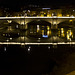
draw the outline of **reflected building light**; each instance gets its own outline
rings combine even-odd
[[[18,34],[19,36],[19,33]]]
[[[48,15],[47,13],[47,17],[50,17],[49,13]]]
[[[57,48],[57,45],[53,45],[53,48]]]
[[[21,22],[21,25],[24,25],[24,22]]]
[[[72,14],[70,17],[74,18],[74,16]]]
[[[18,28],[18,25],[16,25],[16,28]]]
[[[41,37],[48,38],[48,35],[44,35]]]
[[[5,34],[2,35],[5,36]]]
[[[40,42],[39,38],[37,41],[38,42]]]
[[[13,22],[11,20],[7,20],[9,24],[10,23]]]
[[[29,48],[31,48],[30,45]]]
[[[50,46],[48,46],[48,49],[50,49]]]
[[[70,37],[70,41],[73,41],[71,39]]]
[[[30,48],[28,48],[28,51],[30,51]]]
[[[69,17],[69,15],[66,16]]]
[[[4,47],[4,51],[6,51],[6,47]]]
[[[53,22],[53,24],[56,24],[56,22]]]
[[[74,20],[69,20],[71,22]]]
[[[60,29],[58,32],[58,36],[60,36]]]
[[[40,40],[42,38],[37,38]]]
[[[49,32],[50,36],[51,34],[51,29]]]
[[[27,11],[30,12],[30,10]]]
[[[10,36],[9,34],[8,36]]]
[[[72,37],[73,39],[73,34]]]
[[[67,41],[69,38],[69,32],[67,30]]]
[[[64,30],[62,27],[61,29],[62,33]]]
[[[44,30],[42,30],[42,35],[44,35]]]
[[[75,11],[74,9],[73,11]]]
[[[40,30],[39,25],[37,25],[37,32]]]
[[[6,35],[7,37],[7,34]]]
[[[24,35],[23,37],[20,38],[23,39],[24,39]]]
[[[52,15],[53,16],[54,16],[53,12]]]
[[[61,27],[61,36],[64,37],[65,36],[64,31],[63,27],[62,29]]]
[[[29,32],[32,33],[34,32]]]
[[[8,26],[8,30],[12,31],[13,30],[11,26]]]
[[[9,39],[12,40],[12,38]]]
[[[35,31],[34,33],[36,33]]]
[[[70,40],[70,42],[72,37],[73,39],[73,34],[71,30],[68,30],[67,33],[67,40]]]
[[[67,35],[67,40],[70,39],[68,33]]]
[[[49,28],[51,27],[47,26],[47,30],[51,29]]]
[[[49,36],[50,32],[51,31],[47,31],[47,35]]]
[[[8,42],[10,40],[5,40]]]

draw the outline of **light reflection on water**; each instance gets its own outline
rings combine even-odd
[[[70,29],[60,28],[58,31],[58,36],[67,40],[71,41],[73,38],[73,33],[72,29],[68,28]]]
[[[58,42],[62,41],[60,42],[69,41],[74,41],[74,29],[72,28],[67,28],[63,27],[65,28],[62,27],[57,29],[51,29],[51,26],[47,25],[37,25],[33,26],[35,25],[30,25],[26,31],[24,30],[25,31],[20,30],[22,31],[16,33],[15,35],[19,37],[15,38],[14,39],[13,30],[11,33],[13,34],[10,34],[10,30],[6,33],[2,33],[4,34],[0,35],[4,37],[0,37],[2,39],[0,41],[4,41],[9,42],[7,41],[11,42],[10,41],[16,42],[14,41],[19,42]],[[38,41],[33,40],[35,39]],[[39,38],[41,39],[38,39]],[[46,40],[47,39],[49,40]],[[44,41],[41,41],[42,40]]]
[[[30,35],[30,37],[34,37],[35,38],[35,37],[40,37],[41,36],[41,38],[50,38],[53,37],[54,39],[56,39],[56,37],[58,37],[67,41],[71,41],[74,40],[74,32],[72,28],[58,28],[58,29],[51,29],[50,26],[41,26],[38,32],[36,31],[36,34],[35,35],[33,29],[31,31],[30,30],[28,35]],[[36,30],[37,30],[37,29]],[[31,32],[32,32],[32,33]],[[38,35],[38,36],[37,36]]]

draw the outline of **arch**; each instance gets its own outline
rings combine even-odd
[[[48,22],[43,20],[34,20],[30,22],[29,21],[28,25],[50,25],[51,27],[51,23]]]
[[[69,21],[65,21],[58,24],[58,28],[73,28],[75,25],[75,21],[73,21],[67,20]]]
[[[18,35],[19,29],[16,29],[16,25],[20,25],[19,24],[13,21],[10,23],[9,24],[7,20],[4,20],[0,22],[0,35],[6,37],[16,37]],[[8,36],[9,35],[11,36]]]
[[[19,24],[13,21],[10,22],[12,23],[8,23],[8,21],[6,20],[2,21],[0,23],[0,29],[5,29],[6,30],[10,25],[14,30],[16,27],[16,25],[20,25]]]
[[[51,23],[48,22],[43,20],[35,20],[28,23],[28,35],[34,37],[43,37],[45,35],[49,36],[51,34],[50,29],[51,31]]]

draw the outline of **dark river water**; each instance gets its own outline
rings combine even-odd
[[[24,46],[16,45],[0,45],[0,75],[59,75],[59,71],[61,73],[61,69],[59,69],[63,67],[60,65],[62,65],[67,61],[68,57],[69,56],[75,53],[75,45],[53,45],[55,46],[51,45],[28,45]],[[75,70],[74,68],[68,66],[73,66],[75,65],[74,62],[75,62],[73,57],[69,59],[67,65],[70,61],[74,61],[72,62],[67,66],[64,68],[66,69],[66,73],[70,72],[73,70]],[[65,73],[64,69],[62,69],[63,71],[62,74],[61,75],[63,74],[64,75],[63,73]],[[56,71],[55,69],[56,66]],[[66,68],[69,67],[68,69]]]
[[[75,45],[73,44],[63,45],[65,44],[57,45],[59,44],[49,45],[18,45],[10,45],[6,44],[8,45],[0,45],[0,75],[65,75],[75,70]],[[57,29],[51,29],[51,26],[49,25],[38,25],[40,24],[32,25],[28,25],[28,26],[27,30],[24,25],[14,24],[14,21],[13,24],[9,23],[8,25],[7,21],[4,23],[0,24],[0,43],[3,42],[7,42],[5,43],[11,42],[28,43],[50,43],[67,42],[75,42],[75,28],[70,25],[63,25],[65,26],[59,25]]]

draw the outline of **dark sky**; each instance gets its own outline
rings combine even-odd
[[[14,6],[18,7],[24,5],[33,4],[37,4],[42,6],[45,5],[49,5],[47,6],[51,5],[50,6],[54,5],[57,6],[61,5],[65,5],[69,4],[74,5],[75,3],[73,0],[0,0],[0,4],[3,5],[9,6],[12,7],[16,7]]]

